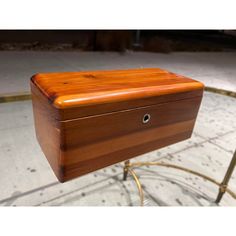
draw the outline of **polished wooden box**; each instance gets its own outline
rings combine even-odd
[[[63,182],[110,165],[123,161],[144,153],[181,141],[190,137],[192,133],[202,97],[204,87],[202,83],[161,69],[153,68],[149,69],[139,69],[104,71],[96,71],[36,74],[31,79],[31,86],[36,135],[39,143],[58,179]]]

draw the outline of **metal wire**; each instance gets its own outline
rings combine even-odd
[[[220,192],[222,189],[222,193],[225,192],[226,192],[231,195],[235,200],[236,198],[236,194],[226,186],[224,185],[223,187],[225,188],[222,188],[222,183],[219,182],[212,178],[208,176],[193,170],[189,169],[188,168],[175,165],[166,163],[154,162],[133,162],[135,163],[126,162],[125,165],[126,171],[131,174],[135,181],[139,192],[140,198],[140,205],[143,206],[144,202],[144,196],[142,186],[140,181],[138,177],[132,168],[132,167],[151,166],[159,166],[176,169],[198,176],[211,182],[219,186],[220,188]]]

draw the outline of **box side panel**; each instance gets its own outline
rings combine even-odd
[[[63,181],[63,169],[61,166],[61,147],[60,149],[61,138],[60,123],[56,120],[54,116],[55,112],[48,102],[48,100],[41,93],[33,83],[31,83],[32,102],[33,106],[34,119],[36,136],[42,150],[59,181]]]
[[[201,97],[196,97],[191,99],[188,99],[135,109],[84,118],[69,121],[61,122],[61,126],[64,136],[64,145],[62,148],[62,153],[64,161],[64,179],[65,181],[90,172],[142,154],[183,140],[191,137],[199,107],[201,101]],[[151,115],[150,122],[143,124],[143,117],[147,114]]]

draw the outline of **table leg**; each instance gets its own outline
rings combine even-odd
[[[229,181],[231,177],[235,167],[236,163],[236,151],[235,151],[232,159],[230,163],[224,178],[221,184],[220,183],[219,192],[215,202],[218,203],[220,202],[223,196],[226,191],[228,184]]]
[[[130,164],[130,160],[126,160],[128,161],[125,161],[123,175],[123,180],[126,181],[128,173],[129,166]]]

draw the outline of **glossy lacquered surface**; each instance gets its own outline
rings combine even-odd
[[[168,72],[168,71],[156,68],[150,68],[146,69],[136,69],[124,70],[102,71],[75,72],[55,73],[51,73],[37,74],[31,78],[33,82],[50,101],[56,108],[63,109],[101,104],[106,103],[112,103],[136,99],[141,99],[149,97],[158,96],[195,90],[200,89],[204,86],[201,83],[185,77]]]
[[[59,180],[63,182],[90,172],[168,145],[181,141],[190,137],[192,133],[203,93],[203,85],[196,81],[159,69],[137,69],[133,70],[84,72],[40,74],[33,77],[31,84],[36,133],[40,145]],[[149,118],[148,122],[142,122],[147,114]]]

